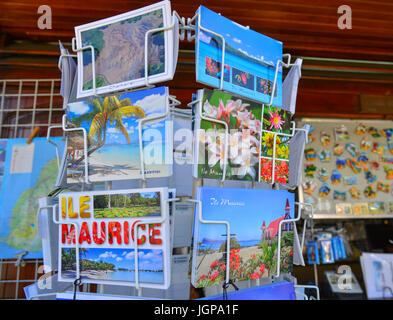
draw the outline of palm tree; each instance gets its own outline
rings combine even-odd
[[[91,124],[88,134],[88,140],[89,144],[88,149],[88,155],[89,155],[103,146],[104,146],[106,138],[106,134],[108,123],[115,126],[124,136],[129,144],[131,143],[128,133],[122,121],[122,117],[126,117],[135,116],[140,119],[146,117],[144,110],[138,106],[133,106],[129,98],[120,100],[115,96],[108,96],[103,99],[99,98],[92,100],[89,104],[94,108],[91,112],[83,114],[72,121],[78,127],[80,127],[82,123],[86,121]],[[77,162],[83,161],[83,158],[78,161]]]

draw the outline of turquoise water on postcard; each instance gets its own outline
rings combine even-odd
[[[163,272],[153,272],[139,271],[139,281],[141,282],[152,283],[163,283],[164,281],[164,277]],[[123,281],[135,281],[135,272],[133,271],[116,271],[112,272],[109,272],[106,277],[108,280]]]
[[[229,65],[231,68],[231,74],[230,79],[232,79],[232,69],[233,67],[240,70],[254,75],[254,88],[256,88],[256,78],[257,76],[274,82],[275,68],[268,68],[253,62],[234,55],[226,51],[225,56],[225,65]],[[221,48],[216,48],[200,40],[198,43],[199,48],[198,67],[197,74],[198,72],[198,80],[216,87],[219,87],[221,80],[205,74],[205,58],[208,57],[213,59],[221,63]],[[227,90],[236,94],[239,94],[249,98],[263,102],[270,102],[270,96],[265,94],[236,85],[230,82],[223,81],[223,89]],[[272,103],[278,107],[282,105],[282,72],[278,72],[277,81],[277,96]]]
[[[201,249],[205,249],[218,250],[220,247],[225,241],[204,241],[202,245],[200,247]],[[256,246],[262,240],[243,240],[238,242],[240,246],[241,247],[245,247]]]

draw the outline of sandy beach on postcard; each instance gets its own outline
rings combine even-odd
[[[107,275],[112,272],[115,272],[112,270],[85,270],[87,271],[82,271],[80,272],[80,276],[88,279],[94,279],[98,280],[107,279],[108,277]],[[65,278],[76,278],[76,271],[72,270],[62,271],[62,277]]]

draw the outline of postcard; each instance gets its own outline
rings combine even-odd
[[[372,214],[384,214],[385,212],[385,203],[380,201],[376,201],[374,202],[370,202],[368,203],[369,207],[369,213]]]
[[[223,90],[265,103],[270,103],[273,92],[273,87],[277,62],[282,59],[282,42],[278,41],[256,32],[216,13],[203,6],[199,6],[198,12],[196,38],[196,81],[215,87],[220,88],[221,77],[223,81]],[[272,104],[278,107],[282,107],[282,67],[280,64],[277,75],[277,80]],[[221,37],[215,34],[221,35],[225,40],[225,49],[224,66],[222,69],[222,52],[223,42]]]
[[[102,98],[94,98],[69,104],[67,110],[68,128],[85,128],[88,138],[88,149],[89,181],[93,182],[132,179],[141,179],[141,163],[139,145],[139,123],[142,119],[146,121],[150,118],[165,114],[168,102],[168,87],[157,87],[152,89],[138,91],[116,95],[106,96]],[[143,155],[145,174],[146,178],[165,177],[172,175],[172,130],[171,121],[167,118],[162,120],[150,121],[142,126],[142,133]],[[75,131],[68,134],[67,153],[67,183],[76,183],[84,181],[85,172],[84,161],[84,145],[82,131]]]
[[[170,246],[169,214],[165,201],[168,197],[168,188],[150,188],[148,189],[137,189],[64,193],[59,198],[59,216],[61,224],[59,226],[59,281],[73,282],[77,278],[76,245],[78,240],[79,254],[79,265],[80,277],[84,283],[109,284],[135,286],[137,271],[140,287],[167,289],[170,284],[170,261],[171,257]],[[138,253],[135,253],[135,240],[137,244]],[[77,230],[73,224],[78,224]]]
[[[352,214],[352,207],[350,203],[337,203],[336,206],[336,213],[339,214]]]
[[[362,270],[363,277],[368,299],[389,299],[393,298],[393,293],[391,288],[393,288],[393,254],[369,253],[363,252],[360,259]]]
[[[88,46],[92,46],[94,50],[96,89],[96,94],[102,94],[132,88],[145,86],[145,35],[150,30],[170,26],[172,21],[170,1],[165,0],[139,9],[90,23],[75,27],[77,48],[87,47],[87,49],[77,52],[78,68],[78,83],[77,98],[94,95],[93,84],[92,54]],[[173,63],[174,58],[173,53],[174,40],[173,29],[159,32],[150,35],[148,46],[148,78],[150,84],[171,80],[174,73]]]
[[[275,155],[274,180],[278,183],[288,183],[289,177],[289,141],[288,136],[277,134],[274,148],[274,132],[289,134],[291,113],[275,107],[266,106],[244,98],[217,90],[204,89],[198,91],[197,98],[199,102],[194,109],[200,108],[202,112],[202,118],[199,110],[195,111],[195,126],[196,130],[194,150],[195,163],[194,168],[194,176],[200,178],[222,179],[226,160],[226,180],[240,180],[264,182],[271,183],[273,175],[273,151],[275,147]],[[225,156],[225,132],[228,127],[227,156]]]
[[[277,249],[280,225],[281,227],[281,241],[280,270],[284,273],[290,272],[293,268],[293,245],[294,237],[293,222],[287,223],[283,221],[294,218],[294,194],[284,190],[247,189],[207,187],[198,187],[196,199],[201,201],[202,217],[203,221],[224,221],[229,223],[229,231],[224,223],[218,224],[200,223],[197,206],[194,217],[193,252],[191,276],[191,281],[195,287],[205,287],[219,284],[226,280],[226,271],[229,266],[230,279],[237,281],[267,278],[277,274]],[[227,237],[230,231],[230,252],[227,252]],[[262,202],[264,206],[264,211],[259,210]],[[229,254],[229,263],[227,267],[227,258]]]
[[[197,98],[201,101],[194,108],[202,108],[202,112],[203,116],[212,120],[205,120],[200,117],[200,112],[196,110],[195,131],[194,158],[195,156],[194,176],[199,178],[222,179],[224,166],[224,161],[227,160],[226,173],[225,180],[237,180],[258,181],[259,163],[259,148],[261,141],[261,133],[262,105],[247,99],[216,90],[203,89],[198,91]],[[227,159],[225,159],[225,124],[228,128],[228,134]]]
[[[46,197],[53,188],[58,174],[58,169],[56,155],[56,149],[48,142],[46,138],[36,138],[28,145],[25,138],[18,138],[16,139],[0,139],[0,177],[1,181],[0,204],[0,259],[15,259],[15,255],[23,251],[29,252],[23,257],[29,259],[38,259],[43,257],[42,248],[42,241],[38,231],[37,209],[38,211],[38,199]],[[60,155],[63,151],[65,142],[63,137],[52,137],[51,140],[58,145]]]
[[[353,214],[369,214],[368,203],[353,203],[352,206],[352,210]]]

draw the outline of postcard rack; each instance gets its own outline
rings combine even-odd
[[[206,28],[201,25],[201,17],[199,12],[192,18],[181,17],[177,12],[173,10],[171,23],[165,27],[148,30],[145,35],[144,42],[144,78],[143,85],[133,87],[122,91],[127,92],[137,91],[155,87],[148,74],[149,64],[148,44],[150,36],[158,32],[178,32],[179,40],[195,41],[199,29],[215,35],[222,40],[221,73],[217,89],[223,92],[226,43],[223,36]],[[177,108],[181,103],[175,96],[167,95],[165,112],[157,116],[142,119],[138,125],[139,150],[141,174],[140,182],[142,187],[146,187],[145,163],[143,149],[143,125],[160,121],[174,115],[190,119],[192,115],[191,110]],[[91,185],[89,177],[88,148],[88,134],[85,128],[81,127],[75,128],[67,127],[67,114],[63,114],[61,126],[52,126],[48,128],[47,139],[56,149],[57,163],[60,168],[60,161],[58,147],[50,138],[51,129],[60,128],[65,132],[82,132],[83,136],[84,168],[84,184]],[[230,275],[230,225],[228,221],[219,221],[203,220],[201,200],[191,199],[186,199],[186,201],[195,205],[199,223],[226,225],[227,230],[226,255],[226,273],[224,286],[231,282]],[[262,158],[270,159],[273,163],[270,184],[273,188],[277,185],[275,179],[275,161],[284,159],[276,158],[276,149],[277,137],[286,137],[288,142],[299,131],[305,132],[307,140],[307,129],[297,128],[295,122],[291,121],[290,133],[282,133],[261,129],[260,136],[263,133],[272,134],[274,139],[273,146],[273,154],[271,158],[259,156],[259,163]],[[61,71],[62,58],[75,58],[80,53],[90,49],[92,62],[92,96],[101,97],[97,90],[97,81],[95,63],[95,48],[91,45],[78,47],[75,36],[72,40],[72,51],[77,54],[60,54],[58,66]],[[203,114],[201,100],[190,101],[187,106],[191,108],[197,103],[197,112],[201,119],[214,122],[224,126],[225,130],[224,157],[224,166],[220,186],[223,186],[226,176],[228,160],[229,134],[229,129],[226,122],[211,118]],[[284,223],[295,223],[302,218],[302,208],[310,206],[308,203],[296,202],[297,213],[295,218],[279,221],[277,260],[277,274],[270,279],[273,281],[281,276],[281,228]],[[272,106],[277,85],[277,79],[280,68],[285,67],[299,66],[291,61],[291,54],[282,54],[283,59],[276,62],[274,79],[269,103],[262,104],[262,118],[264,113],[263,108],[267,106]],[[142,288],[140,282],[138,263],[138,243],[134,240],[135,270],[135,286],[139,297],[142,297]],[[166,214],[159,219],[149,222],[163,224],[169,217],[169,203],[173,202],[174,207],[179,198],[165,199]],[[76,256],[76,281],[80,279],[79,252],[79,246],[76,238],[75,244]],[[53,223],[62,224],[56,217],[56,211],[58,211],[58,204],[42,208],[53,209]],[[310,216],[305,216],[301,244],[301,249],[304,245],[305,231]],[[317,299],[319,299],[319,290],[317,286],[296,285],[295,288],[308,288],[315,289],[317,293]],[[138,227],[147,222],[138,222],[135,227],[135,238],[138,238]],[[298,185],[283,185],[284,188],[294,190]],[[79,227],[77,223],[72,223],[77,235]],[[258,181],[253,182],[252,187],[255,188],[255,182],[261,182],[259,177]],[[79,283],[74,282],[74,291]],[[194,181],[193,186],[194,188],[199,181]],[[112,185],[108,183],[106,188],[110,189]],[[313,209],[311,205],[311,218],[313,217]],[[241,26],[246,29],[250,28]]]

